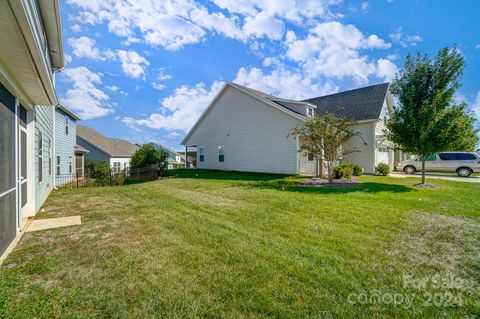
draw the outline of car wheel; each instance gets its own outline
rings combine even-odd
[[[416,170],[414,166],[407,166],[404,168],[404,172],[407,174],[413,174],[417,171]]]
[[[457,169],[457,174],[461,177],[469,177],[471,174],[472,173],[470,168],[464,167]]]

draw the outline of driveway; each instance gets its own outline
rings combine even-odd
[[[451,174],[445,174],[427,173],[426,175],[428,179],[429,178],[441,179],[453,181],[465,182],[476,183],[480,183],[480,176],[460,177],[458,175],[454,174],[450,175]],[[409,175],[402,172],[392,172],[389,176],[401,178],[414,177],[421,177],[421,173],[416,173],[412,175]]]

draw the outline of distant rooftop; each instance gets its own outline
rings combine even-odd
[[[112,138],[107,137],[95,130],[91,128],[80,125],[77,125],[77,136],[98,148],[113,157],[130,157],[139,147],[125,140]]]

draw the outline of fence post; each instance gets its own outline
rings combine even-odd
[[[113,172],[111,171],[109,175],[110,175],[109,186],[112,186],[112,176]]]
[[[76,174],[76,182],[77,188],[79,188],[78,179],[78,171]]]

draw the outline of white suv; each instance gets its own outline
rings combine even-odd
[[[462,177],[468,177],[474,172],[480,172],[480,155],[474,152],[444,152],[426,157],[425,166],[426,171],[447,172],[455,172]],[[397,169],[403,171],[409,175],[422,170],[422,161],[419,159],[410,159],[412,160],[403,161],[397,164]]]

